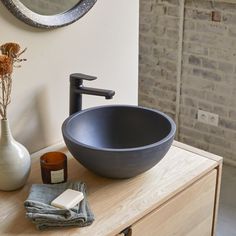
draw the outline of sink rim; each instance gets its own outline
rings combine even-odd
[[[62,127],[62,132],[65,137],[72,142],[83,147],[90,149],[99,151],[116,152],[129,152],[148,149],[158,146],[172,138],[175,134],[176,130],[176,125],[173,120],[173,119],[164,113],[158,110],[153,109],[140,106],[130,105],[103,105],[101,106],[96,106],[82,110],[70,116],[63,122]],[[138,147],[130,148],[106,148],[96,147],[80,142],[72,137],[67,131],[66,127],[70,122],[72,120],[76,117],[82,114],[93,110],[105,108],[109,108],[110,107],[112,108],[117,107],[124,107],[129,108],[140,109],[153,112],[166,118],[169,122],[171,126],[171,128],[169,134],[164,138],[157,142],[150,144]]]

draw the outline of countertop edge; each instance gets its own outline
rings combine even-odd
[[[176,147],[180,148],[193,153],[201,155],[216,162],[221,163],[223,162],[223,157],[220,156],[209,152],[183,143],[175,140],[174,141],[172,145]],[[62,141],[61,141],[57,143],[41,149],[41,150],[38,151],[31,154],[31,158],[34,159],[39,156],[46,152],[54,151],[62,151],[62,152],[67,150],[65,143]]]
[[[172,145],[174,146],[185,150],[202,156],[217,162],[220,163],[224,162],[223,161],[223,157],[217,155],[203,150],[186,144],[174,140],[173,144]]]

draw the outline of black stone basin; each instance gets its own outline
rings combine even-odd
[[[95,107],[78,112],[72,115],[65,120],[62,126],[62,131],[65,143],[72,154],[81,164],[90,170],[102,176],[114,178],[130,178],[148,170],[158,163],[162,159],[169,149],[173,141],[176,129],[175,124],[171,118],[161,112],[154,110],[137,106],[115,105],[110,106],[105,106]]]

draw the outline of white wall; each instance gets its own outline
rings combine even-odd
[[[61,124],[68,115],[69,77],[69,73],[79,72],[97,76],[99,80],[92,82],[87,82],[85,86],[89,86],[116,90],[116,94],[112,100],[106,100],[100,97],[84,96],[83,105],[87,107],[104,104],[137,104],[138,88],[138,25],[139,1],[135,0],[103,0],[97,2],[90,12],[78,21],[69,26],[54,30],[43,30],[34,28],[25,24],[17,19],[0,3],[0,21],[1,33],[0,44],[10,41],[18,42],[23,47],[28,47],[27,52],[23,55],[29,60],[23,64],[22,68],[15,69],[14,78],[12,102],[9,108],[9,118],[13,134],[16,139],[23,144],[32,152],[44,147],[62,140],[61,129]]]

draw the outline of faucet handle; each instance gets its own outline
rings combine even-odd
[[[71,85],[73,85],[77,87],[77,86],[81,86],[83,84],[83,80],[92,81],[98,78],[93,76],[83,74],[81,73],[74,73],[70,75],[70,81]]]

